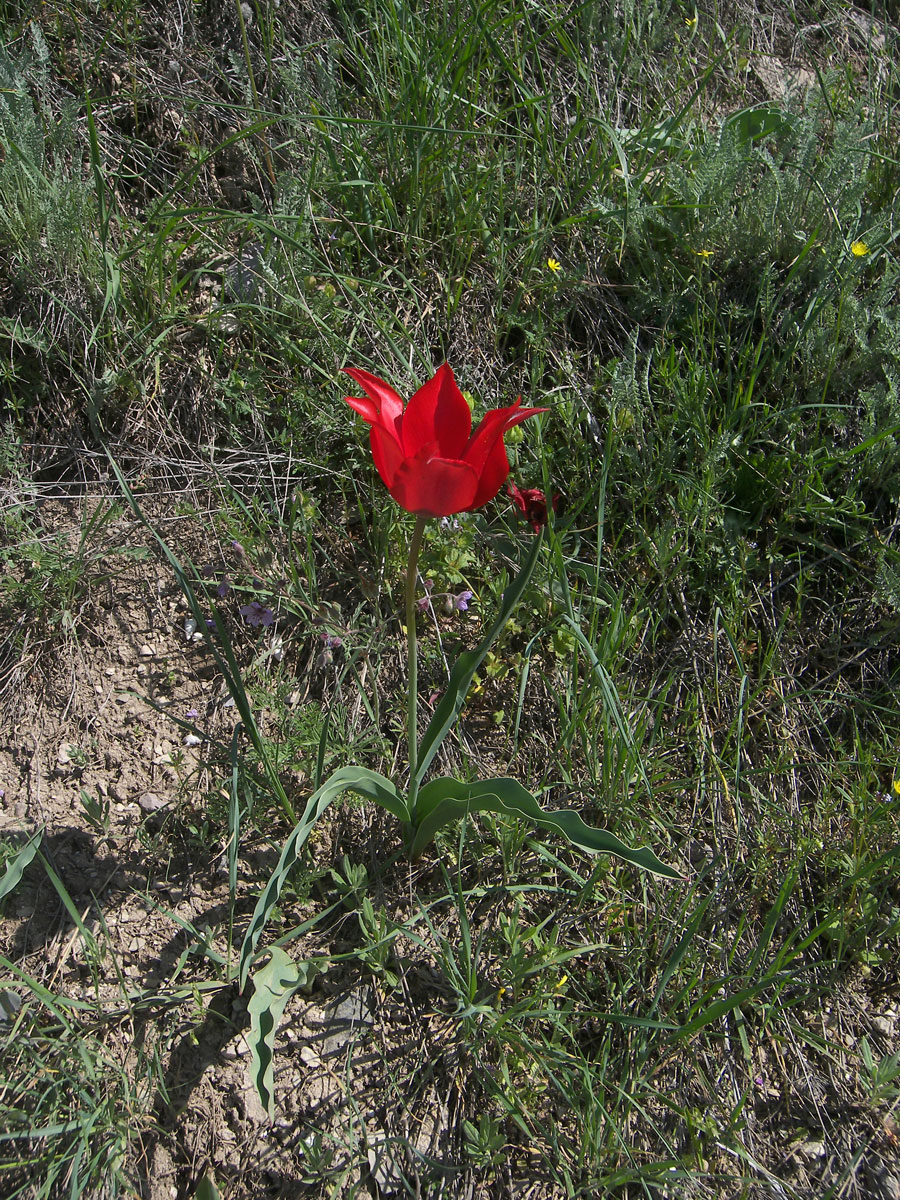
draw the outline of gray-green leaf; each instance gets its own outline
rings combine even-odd
[[[505,816],[523,817],[538,826],[560,833],[576,846],[589,851],[611,853],[638,867],[669,878],[681,878],[679,872],[661,862],[648,847],[632,849],[611,833],[586,824],[575,809],[544,810],[533,795],[512,778],[501,778],[469,784],[450,778],[442,778],[428,783],[420,790],[417,807],[418,821],[410,849],[411,856],[416,857],[432,839],[439,828],[450,821],[480,811],[491,811]]]
[[[249,1000],[251,1065],[253,1082],[261,1103],[271,1120],[274,1116],[274,1066],[275,1036],[286,1006],[294,992],[312,982],[319,969],[316,964],[307,962],[295,963],[281,947],[275,946],[271,949],[269,962],[252,976],[253,992]]]

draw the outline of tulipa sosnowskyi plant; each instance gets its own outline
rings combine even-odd
[[[388,383],[359,368],[345,369],[366,395],[344,399],[369,425],[374,464],[394,500],[416,518],[409,546],[405,591],[405,609],[408,646],[408,693],[407,726],[409,768],[405,792],[393,780],[360,766],[341,767],[316,789],[283,849],[279,862],[255,909],[241,952],[241,987],[246,981],[256,944],[291,868],[317,819],[337,796],[350,790],[382,805],[400,819],[409,856],[417,857],[444,824],[482,810],[522,819],[559,833],[584,850],[612,853],[633,864],[661,875],[678,878],[678,873],[661,862],[648,847],[633,849],[609,832],[587,825],[574,809],[546,809],[516,780],[506,777],[470,783],[446,777],[422,781],[461,710],[473,678],[527,586],[537,563],[548,515],[546,498],[535,489],[510,494],[538,533],[518,573],[504,593],[497,617],[476,649],[462,653],[452,669],[447,688],[420,740],[418,734],[417,655],[416,631],[418,559],[428,519],[447,517],[482,507],[497,495],[511,470],[503,440],[506,431],[547,409],[521,407],[521,398],[509,407],[488,410],[473,433],[469,406],[446,363],[406,403]]]
[[[472,434],[470,407],[458,387],[450,367],[446,363],[413,396],[404,410],[402,398],[386,383],[365,371],[351,367],[344,370],[366,391],[366,398],[345,397],[347,403],[370,424],[370,439],[374,462],[381,478],[399,505],[419,518],[445,517],[482,507],[495,497],[510,471],[503,436],[509,429],[532,416],[548,410],[541,408],[520,408],[521,397],[510,407],[490,410]]]

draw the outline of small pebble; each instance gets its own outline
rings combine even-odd
[[[801,1157],[809,1161],[815,1160],[823,1157],[825,1153],[825,1147],[823,1142],[811,1140],[802,1143],[796,1147],[796,1154]]]
[[[152,812],[160,810],[166,806],[167,801],[153,793],[149,792],[141,796],[138,802],[141,809],[147,812]]]

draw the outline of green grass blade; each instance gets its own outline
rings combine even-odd
[[[79,932],[86,947],[92,952],[96,954],[98,950],[97,941],[85,925],[83,919],[62,880],[44,856],[38,851],[38,857],[50,881],[57,893],[66,910]]]
[[[159,546],[170,565],[185,597],[198,629],[204,632],[207,645],[221,671],[265,773],[268,782],[286,818],[292,822],[296,820],[296,815],[259,731],[227,631],[214,605],[212,612],[219,644],[208,634],[205,615],[200,606],[189,578],[180,561],[144,514],[115,459],[107,447],[106,453],[120,487],[136,517],[150,533]]]

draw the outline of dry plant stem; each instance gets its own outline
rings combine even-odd
[[[417,758],[417,649],[416,626],[416,597],[417,565],[427,518],[422,516],[417,516],[409,550],[406,577],[406,617],[408,652],[408,707],[407,712],[408,754],[410,778],[408,804],[410,815],[414,814],[418,785],[416,780]]]

